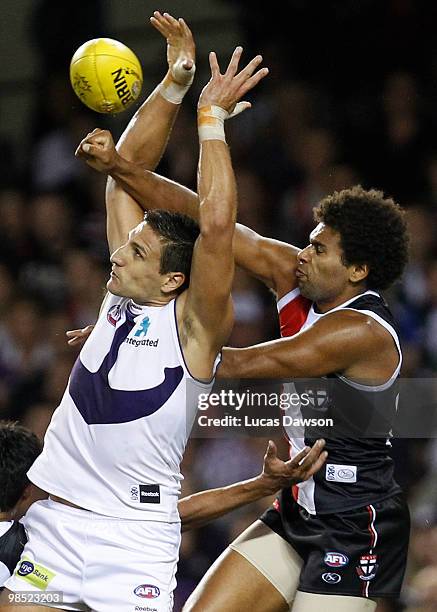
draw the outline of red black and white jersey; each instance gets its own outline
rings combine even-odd
[[[324,467],[309,480],[293,487],[293,494],[297,502],[311,514],[328,514],[350,510],[383,500],[399,493],[401,489],[393,479],[393,462],[389,454],[390,444],[388,440],[393,419],[397,408],[398,394],[397,381],[402,360],[402,354],[398,336],[392,316],[383,298],[375,291],[368,291],[351,299],[326,313],[318,313],[311,302],[299,294],[299,289],[295,289],[278,301],[278,306],[281,336],[290,336],[308,328],[321,318],[335,311],[344,309],[358,311],[378,322],[391,334],[399,354],[398,365],[389,380],[378,386],[363,384],[348,379],[334,372],[322,379],[329,401],[319,408],[321,416],[334,422],[334,429],[321,433],[325,439],[328,458]],[[294,456],[306,446],[313,444],[320,434],[308,426],[304,426],[298,431],[295,427],[285,428],[290,444],[290,455]],[[291,383],[300,394],[310,385],[311,381],[298,381]],[[302,405],[297,410],[303,418],[310,415]],[[279,504],[283,495],[290,495],[290,489],[282,491],[279,497]]]

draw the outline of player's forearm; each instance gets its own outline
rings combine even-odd
[[[217,241],[222,237],[232,237],[235,227],[237,200],[236,184],[229,151],[227,144],[221,140],[206,140],[200,143],[200,152],[198,174],[198,191],[200,204],[199,215],[199,222],[202,235],[207,236],[214,236]]]
[[[180,104],[174,104],[164,99],[160,93],[161,82],[142,105],[132,118],[117,144],[117,149],[124,158],[139,164],[148,169],[155,169],[165,150]]]
[[[200,492],[179,500],[178,508],[182,523],[182,531],[201,527],[209,522],[245,505],[256,501],[274,493],[276,489],[264,481],[262,475],[258,477],[226,487]]]
[[[130,195],[135,199],[144,211],[156,208],[161,208],[185,214],[197,220],[199,214],[198,195],[187,188],[166,178],[147,170],[123,158],[118,155],[116,163],[110,172],[110,176]]]
[[[222,358],[217,374],[217,378],[288,378],[306,376],[311,376],[311,372],[305,373],[300,362],[298,351],[294,352],[291,343],[291,337],[263,343],[245,348],[235,348],[223,347]]]

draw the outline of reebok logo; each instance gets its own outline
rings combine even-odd
[[[149,503],[160,504],[160,489],[159,485],[139,485],[140,503]]]

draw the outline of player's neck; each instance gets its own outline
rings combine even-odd
[[[14,520],[13,516],[12,516],[11,512],[0,512],[0,522],[4,522]]]
[[[145,307],[161,307],[165,306],[172,300],[177,296],[170,296],[172,297],[158,298],[154,298],[142,301],[137,300],[133,299],[131,301],[134,307],[141,309]]]
[[[325,301],[317,301],[315,305],[317,312],[321,313],[325,313],[364,293],[367,289],[362,286],[357,287],[347,287],[346,290],[334,298],[329,299]]]

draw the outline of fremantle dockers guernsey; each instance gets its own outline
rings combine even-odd
[[[46,434],[43,451],[28,472],[29,479],[44,490],[94,512],[118,518],[179,522],[177,504],[181,480],[180,463],[197,410],[196,402],[186,403],[186,383],[203,393],[208,393],[213,383],[202,383],[192,378],[185,364],[179,341],[174,300],[162,307],[138,306],[128,299],[108,294],[95,327],[82,349],[73,369],[61,403],[55,412]]]
[[[345,309],[358,311],[375,320],[390,333],[399,353],[399,364],[389,380],[384,385],[370,386],[352,381],[336,373],[332,373],[320,381],[326,401],[311,405],[311,414],[300,405],[300,416],[314,416],[314,409],[319,411],[318,416],[327,419],[331,418],[334,423],[334,429],[314,432],[307,426],[299,432],[295,428],[286,430],[290,443],[290,453],[293,457],[306,445],[312,445],[318,437],[325,437],[328,456],[325,466],[309,480],[293,487],[293,494],[297,502],[311,514],[327,514],[350,510],[374,503],[397,494],[401,490],[393,478],[394,463],[389,455],[390,444],[388,440],[392,423],[397,407],[398,394],[397,381],[402,359],[402,355],[398,336],[391,313],[382,297],[374,291],[368,291],[323,314],[316,312],[312,303],[301,295],[299,289],[295,289],[278,301],[281,336],[290,336],[311,326],[321,318],[335,311]],[[293,387],[301,394],[311,386],[311,381],[297,381]],[[282,491],[281,495],[290,495],[290,489]]]

